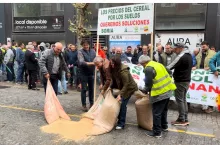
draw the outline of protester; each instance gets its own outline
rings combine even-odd
[[[80,79],[82,87],[81,91],[81,95],[82,109],[84,111],[88,111],[87,107],[86,106],[86,96],[87,86],[88,84],[89,96],[90,108],[93,106],[94,102],[94,75],[95,67],[93,61],[96,56],[96,52],[92,49],[89,48],[89,42],[84,40],[84,41],[81,42],[81,44],[83,48],[78,51],[78,58],[80,73]]]
[[[177,88],[175,91],[175,97],[178,107],[179,116],[178,117],[176,121],[171,122],[172,125],[180,126],[184,126],[189,125],[188,116],[188,108],[186,98],[186,94],[188,90],[191,79],[192,61],[192,57],[190,53],[190,52],[182,42],[177,42],[174,46],[174,51],[177,55],[176,59],[168,66],[166,67],[171,70],[174,69],[173,77]]]
[[[173,52],[173,49],[169,43],[167,43],[165,47],[165,51],[164,55],[165,53],[165,58],[163,58],[163,60],[164,62],[163,61],[164,66],[168,66],[169,65],[173,62],[176,57],[176,53]]]
[[[15,59],[17,63],[18,66],[16,78],[17,78],[16,80],[17,84],[22,84],[23,82],[24,71],[25,55],[25,50],[24,52],[25,47],[23,43],[20,43],[18,48],[16,50],[16,59]]]
[[[154,56],[155,60],[160,63],[164,65],[165,66],[167,66],[163,64],[165,64],[165,59],[164,61],[165,57],[164,48],[162,45],[158,45],[157,47],[157,51]],[[164,58],[164,59],[163,60],[163,58]]]
[[[93,61],[96,67],[99,69],[100,73],[101,81],[101,85],[99,87],[100,91],[101,89],[101,94],[104,95],[104,94],[109,87],[111,83],[111,76],[110,67],[110,63],[108,59],[104,59],[99,56],[97,56]]]
[[[130,61],[124,53],[122,53],[122,48],[118,47],[116,49],[116,56],[119,56],[122,62],[126,62],[130,63]]]
[[[101,43],[98,47],[98,56],[102,57],[103,59],[106,58],[105,52],[101,49]],[[94,49],[96,52],[97,46],[97,44],[94,45]]]
[[[46,43],[45,45],[46,49],[50,49],[50,43]]]
[[[121,60],[119,56],[115,56],[111,58],[110,62],[111,66],[112,82],[111,88],[114,89],[118,89],[120,90],[120,94],[118,95],[116,99],[121,102],[121,106],[118,118],[118,121],[116,129],[119,130],[124,128],[126,119],[127,107],[128,102],[134,92],[138,90],[137,84],[136,83],[132,77],[129,71],[129,67],[125,66],[127,65],[122,64]]]
[[[209,65],[211,72],[213,72],[216,77],[218,78],[219,73],[219,69],[218,71],[217,67],[220,67],[220,51],[218,52],[210,59],[209,64]]]
[[[27,46],[27,51],[25,53],[25,60],[28,73],[29,77],[28,86],[29,91],[30,89],[33,90],[39,90],[36,86],[37,77],[38,61],[34,53],[33,54],[34,50],[34,46],[32,45],[27,45],[26,48]]]
[[[54,49],[55,48],[55,44],[52,44],[50,49]]]
[[[55,47],[54,49],[50,49],[46,50],[42,56],[41,57],[39,61],[40,70],[41,72],[44,76],[43,81],[44,85],[44,89],[46,93],[47,81],[47,79],[50,79],[50,81],[57,96],[58,90],[58,80],[61,80],[63,70],[67,72],[68,74],[66,75],[70,76],[70,72],[66,64],[62,52],[61,54],[63,46],[62,43],[58,42],[56,44],[55,42]]]
[[[133,57],[132,51],[132,47],[130,46],[128,46],[126,52],[124,53],[130,61],[131,61],[131,60]]]
[[[110,54],[110,58],[114,56],[116,53],[116,48],[114,46],[111,50]]]
[[[195,70],[196,68],[197,63],[196,58],[197,55],[199,54],[200,50],[201,49],[197,48],[193,51],[192,58],[193,62],[193,66],[192,70]]]
[[[132,60],[133,65],[134,64],[138,64],[138,60],[141,55],[143,55],[143,49],[141,45],[137,45],[137,48],[135,48]],[[144,46],[146,46],[145,44]]]
[[[108,47],[104,46],[103,49],[103,50],[105,53],[107,59],[110,59],[110,55],[108,51]]]
[[[196,64],[196,69],[202,69],[207,70],[211,69],[209,67],[209,62],[212,57],[216,54],[215,51],[214,51],[210,49],[209,48],[209,43],[205,41],[204,41],[201,43],[202,49],[201,53],[200,51],[199,53],[196,57],[197,65]],[[213,108],[212,106],[208,106],[204,105],[202,109],[207,113],[209,113],[213,112]]]
[[[215,46],[211,46],[210,49],[211,50],[212,50],[216,52],[216,50]]]
[[[18,62],[16,61],[16,57],[17,53],[15,56],[15,59],[13,67],[15,76],[13,77],[15,77],[15,81],[17,81],[17,76],[18,66]],[[12,47],[15,51],[16,54],[17,52],[17,48],[21,46],[18,46],[23,44],[24,43],[20,43],[18,44],[17,42],[13,42],[13,46]]]
[[[4,44],[3,43],[0,50],[1,54],[0,60],[1,58],[1,64],[0,68],[2,72],[2,75],[5,75],[6,73],[6,65],[4,63],[4,57],[6,53],[5,47],[7,46]]]
[[[173,92],[176,88],[175,84],[173,84],[172,79],[169,75],[166,69],[162,64],[157,62],[151,61],[150,57],[142,55],[139,59],[139,63],[146,69],[144,69],[145,77],[145,88],[143,89],[146,94],[149,94],[150,91],[150,101],[152,104],[153,124],[153,131],[148,131],[147,130],[146,135],[156,137],[158,138],[161,137],[161,132],[164,131],[168,131],[168,124],[167,119],[168,105],[169,101],[172,96],[172,90]]]
[[[77,77],[76,79],[77,64],[78,60],[77,62],[78,58],[77,57],[78,53],[78,50],[77,52],[76,47],[75,45],[71,45],[70,50],[71,51],[69,51],[65,54],[66,60],[67,65],[70,70],[71,76],[69,80],[69,83],[72,88],[73,84],[73,81],[76,86],[77,88],[77,84],[78,85],[76,81]]]
[[[10,46],[5,45],[4,48],[6,51],[6,53],[4,57],[4,64],[6,65],[7,79],[6,81],[12,82],[13,80],[14,71],[13,67],[14,61],[14,55],[13,51],[8,47]]]
[[[38,50],[37,42],[36,41],[32,41],[32,45],[34,46],[34,50]]]

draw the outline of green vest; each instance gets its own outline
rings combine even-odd
[[[174,84],[172,79],[163,65],[159,63],[154,61],[150,61],[145,67],[145,68],[149,66],[154,68],[156,72],[156,75],[154,79],[153,80],[153,85],[151,90],[151,94],[152,98],[153,96],[157,96],[165,93],[172,90],[172,91],[176,89],[176,88],[175,84]]]

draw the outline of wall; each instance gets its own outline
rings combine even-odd
[[[3,43],[1,44],[5,43],[5,38],[6,40],[5,35],[5,17],[4,8],[4,4],[0,4],[0,43]]]

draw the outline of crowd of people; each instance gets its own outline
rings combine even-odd
[[[153,121],[153,131],[147,132],[147,136],[161,137],[161,132],[168,130],[167,114],[169,101],[173,91],[177,102],[179,115],[177,119],[170,124],[175,125],[184,126],[189,125],[188,114],[188,104],[185,97],[188,90],[191,79],[191,70],[200,69],[211,70],[218,78],[218,72],[217,67],[220,66],[220,52],[216,53],[214,47],[210,48],[208,42],[205,41],[201,43],[201,49],[197,48],[191,53],[188,48],[182,42],[178,42],[173,45],[167,43],[164,48],[161,44],[157,44],[155,52],[151,52],[152,48],[151,44],[141,46],[140,44],[134,49],[129,45],[125,51],[119,47],[109,49],[105,47],[98,46],[98,57],[96,54],[96,45],[90,47],[90,42],[82,40],[81,44],[82,48],[77,48],[76,45],[70,44],[65,48],[60,42],[51,45],[43,42],[39,45],[35,42],[29,42],[26,46],[22,43],[15,43],[1,46],[0,56],[1,70],[3,74],[7,74],[7,81],[18,83],[16,84],[28,83],[28,89],[37,90],[36,82],[40,81],[44,87],[46,93],[47,80],[49,79],[56,94],[59,95],[68,93],[67,88],[67,83],[71,87],[75,84],[75,88],[81,90],[81,96],[82,110],[85,111],[92,107],[94,102],[94,81],[95,66],[98,70],[98,78],[100,93],[104,95],[108,88],[120,90],[119,95],[114,97],[121,102],[121,106],[116,129],[123,129],[125,125],[126,120],[127,104],[133,93],[139,89],[145,93],[150,95],[150,102],[152,103]],[[123,62],[133,63],[144,67],[145,79],[145,88],[139,88],[130,74],[129,69]],[[202,106],[206,113],[211,113],[214,107],[208,106]],[[86,105],[86,99],[88,95],[89,101],[89,108]],[[174,77],[174,83],[172,79]]]

